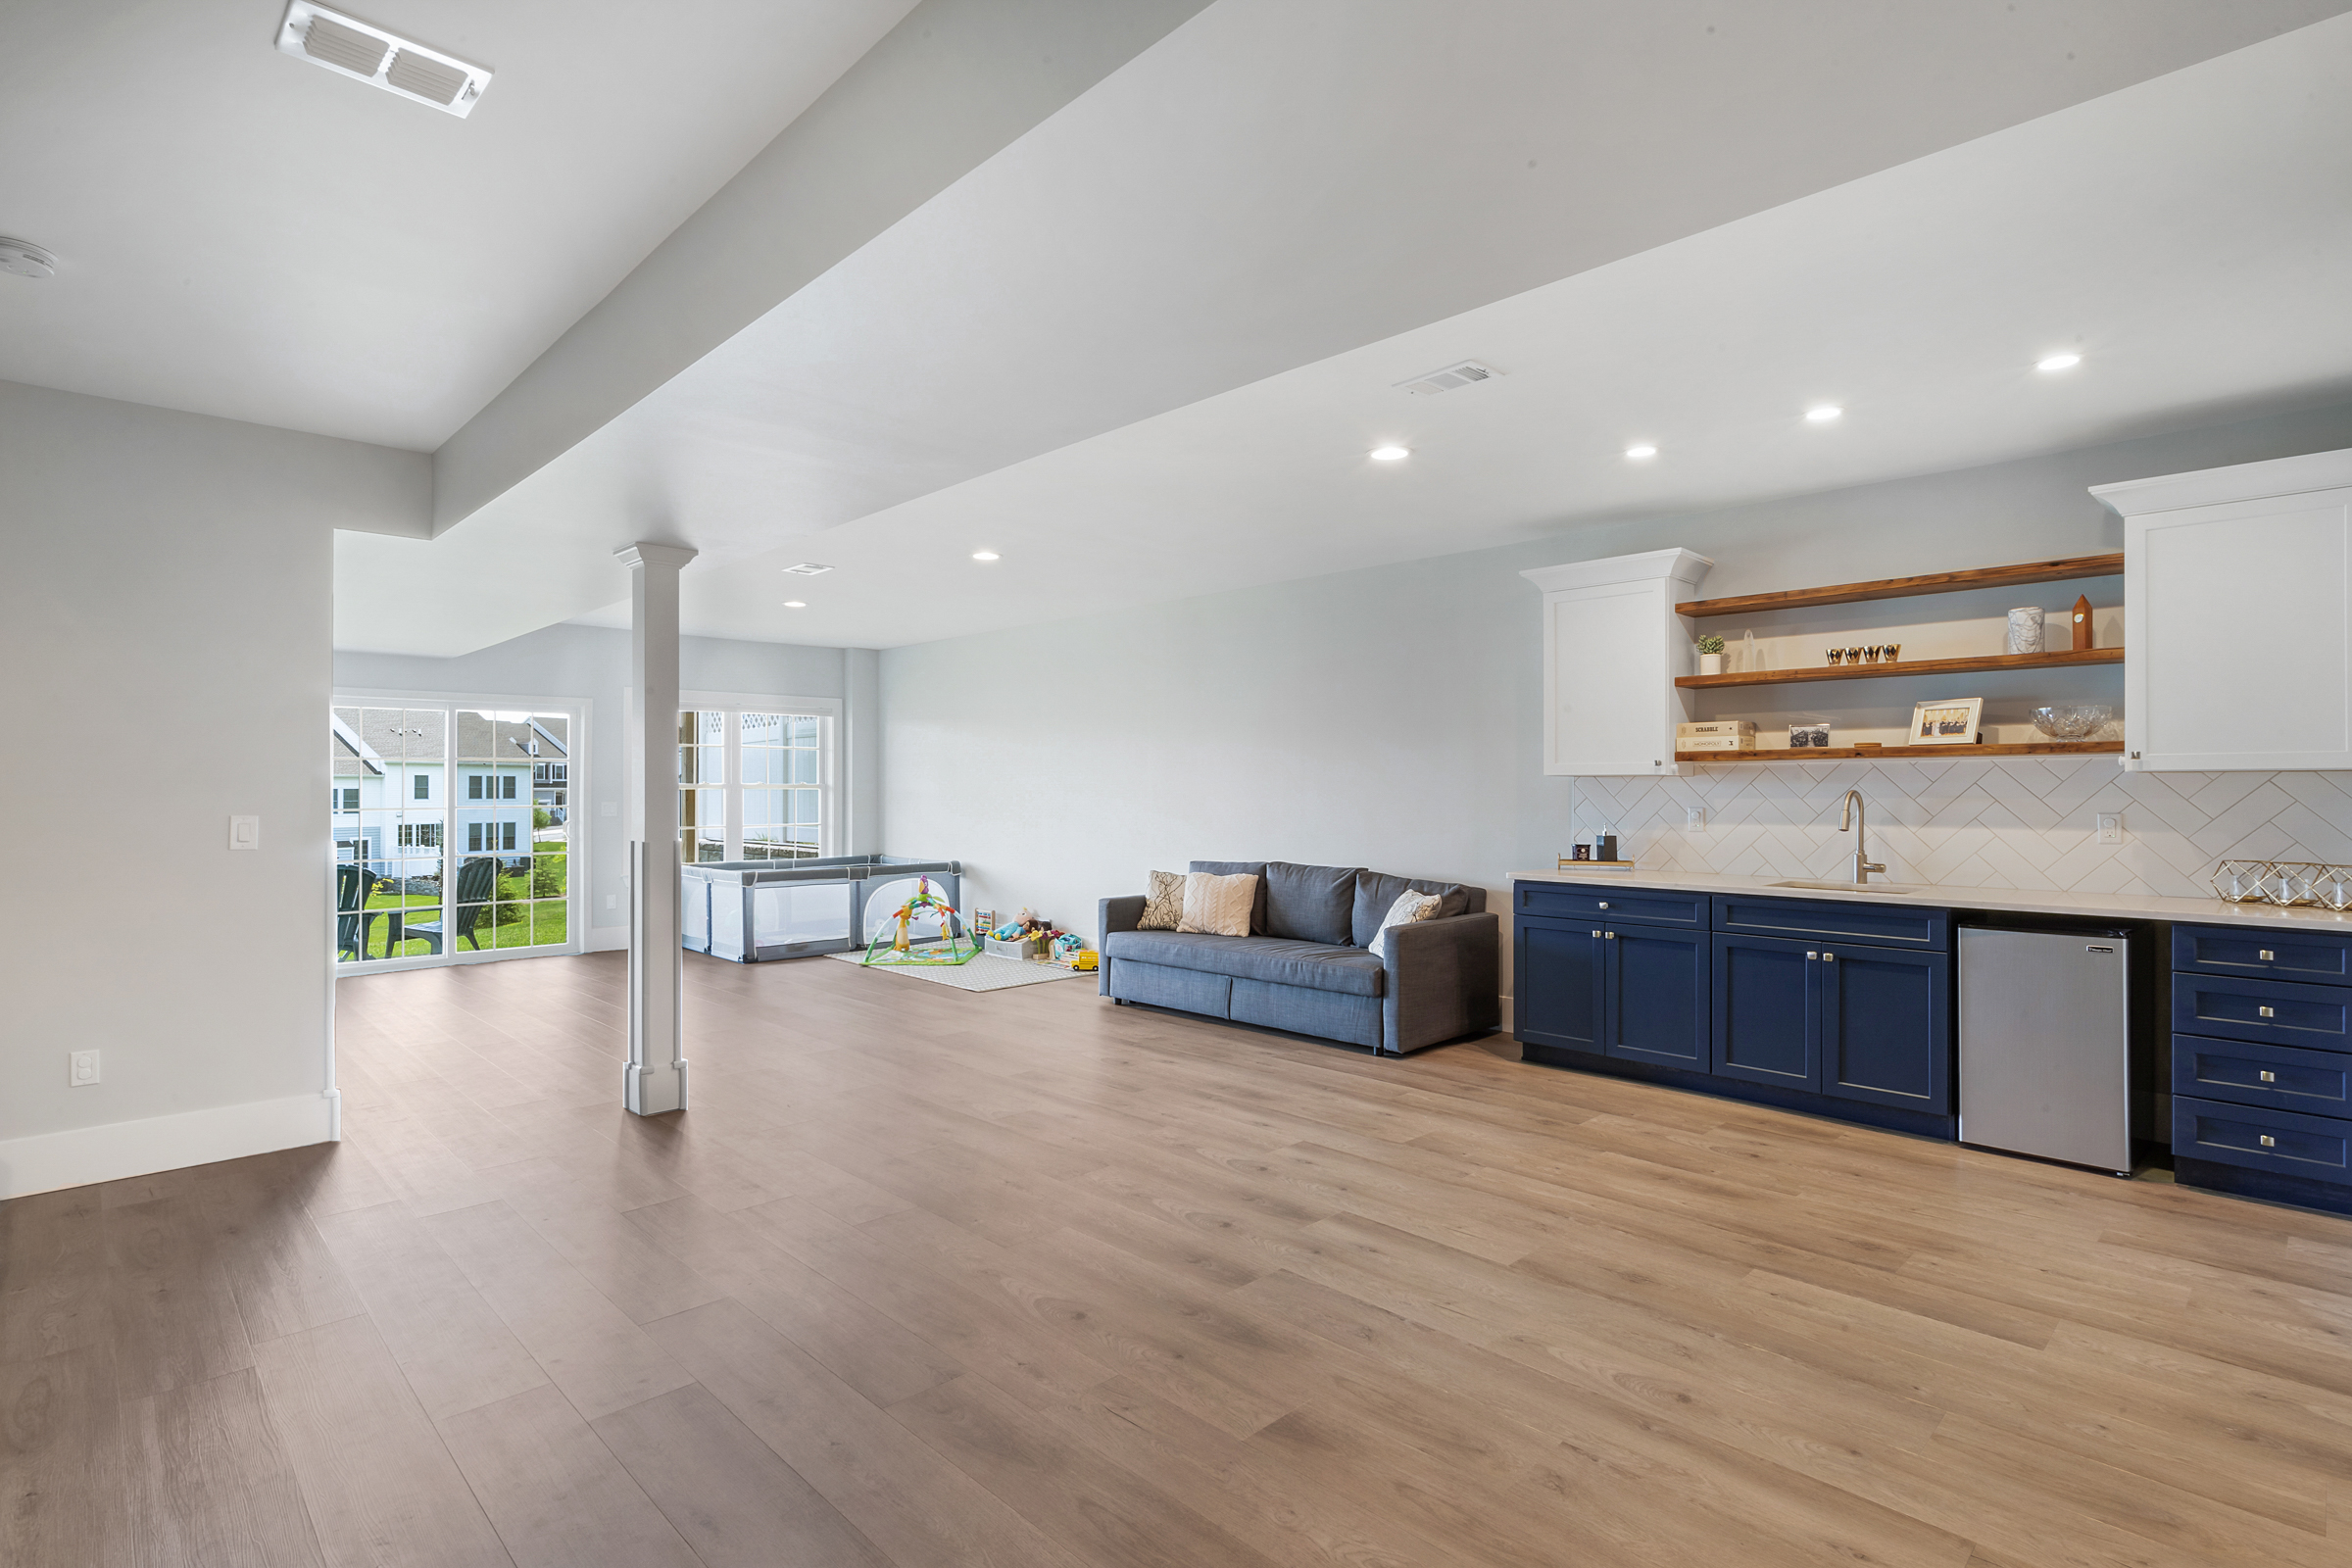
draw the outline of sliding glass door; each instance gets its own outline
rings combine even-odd
[[[336,960],[344,965],[455,959],[563,951],[572,943],[570,789],[575,714],[570,711],[339,703],[330,713]]]

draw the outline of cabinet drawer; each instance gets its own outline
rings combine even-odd
[[[1636,888],[1523,882],[1516,885],[1515,907],[1520,914],[1571,918],[1601,918],[1706,929],[1708,903],[1707,895]]]
[[[2173,1089],[2176,1094],[2328,1116],[2352,1115],[2352,1054],[2317,1051],[2260,1043],[2220,1040],[2178,1035],[2173,1040]]]
[[[2299,984],[2275,980],[2176,973],[2173,978],[2173,1028],[2175,1033],[2274,1043],[2322,1050],[2352,1050],[2352,989]]]
[[[1772,937],[1867,943],[1936,952],[1949,951],[1949,910],[1895,903],[1819,902],[1741,895],[1715,895],[1712,925],[1716,931]]]
[[[2174,1097],[2173,1152],[2177,1157],[2183,1156],[2352,1186],[2352,1121],[2178,1096]]]
[[[2352,934],[2323,931],[2270,930],[2176,925],[2173,934],[2173,966],[2177,971],[2247,977],[2266,977],[2295,982],[2343,985],[2352,984]]]

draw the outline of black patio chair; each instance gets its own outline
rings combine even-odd
[[[498,862],[494,857],[469,858],[462,862],[457,880],[454,928],[450,922],[451,910],[444,910],[441,918],[423,922],[401,922],[402,935],[425,938],[430,945],[428,952],[437,955],[443,952],[444,933],[455,930],[451,941],[464,941],[478,952],[479,944],[474,935],[475,926],[482,916],[495,890]]]
[[[364,906],[370,878],[362,866],[356,863],[338,863],[337,868],[337,914],[336,950],[339,958],[347,952],[354,960],[365,957],[362,925]]]

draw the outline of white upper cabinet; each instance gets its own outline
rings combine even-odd
[[[1671,775],[1683,770],[1676,761],[1676,725],[1691,716],[1689,697],[1673,685],[1676,676],[1690,673],[1692,625],[1675,612],[1675,605],[1690,597],[1713,562],[1684,550],[1671,549],[1524,571],[1522,575],[1542,589],[1544,661],[1544,772],[1567,775]]]
[[[2125,766],[2143,770],[2352,770],[2352,450],[2094,487],[2091,492],[2125,518]]]

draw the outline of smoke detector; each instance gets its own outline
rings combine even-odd
[[[275,38],[277,51],[465,119],[491,80],[492,72],[340,13],[301,0],[292,0]]]
[[[56,269],[56,258],[40,247],[22,240],[0,237],[0,270],[22,276],[39,278],[52,277]]]
[[[1414,395],[1433,395],[1496,377],[1500,372],[1481,362],[1465,361],[1396,384],[1396,388]]]
[[[803,563],[782,568],[785,573],[808,576],[819,575],[834,569],[831,565],[808,563]]]

